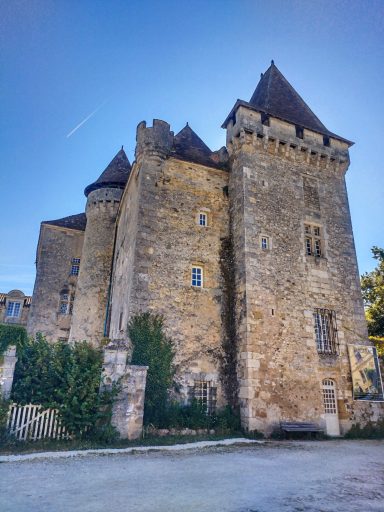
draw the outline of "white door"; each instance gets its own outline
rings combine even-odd
[[[323,397],[325,413],[326,430],[326,434],[330,436],[340,436],[340,429],[338,415],[336,395],[336,391],[335,382],[330,379],[323,379]]]

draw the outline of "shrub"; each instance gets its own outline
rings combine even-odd
[[[181,429],[185,428],[196,429],[215,429],[217,432],[240,431],[240,422],[239,417],[234,414],[229,405],[211,414],[207,414],[198,400],[193,400],[189,405],[183,405],[177,402],[169,402],[162,412],[157,418],[158,422],[155,426],[159,428],[174,428]]]
[[[346,433],[344,437],[348,439],[384,439],[384,418],[376,423],[369,422],[362,428],[359,423],[352,426],[350,430]]]
[[[106,436],[111,438],[110,425],[111,411],[113,399],[117,391],[116,386],[110,391],[99,393],[102,363],[102,352],[85,342],[81,342],[71,345],[61,342],[51,344],[40,334],[34,338],[29,338],[18,352],[18,360],[16,364],[12,394],[11,399],[21,405],[31,403],[40,405],[44,408],[53,408],[58,409],[60,417],[67,430],[77,438]]]
[[[144,408],[144,424],[151,424],[159,426],[164,424],[164,419],[168,405],[168,392],[173,383],[174,372],[173,361],[174,353],[172,341],[163,333],[163,319],[161,316],[144,313],[133,317],[128,325],[129,335],[133,345],[132,364],[148,366]]]
[[[8,414],[10,403],[10,401],[3,398],[0,393],[0,443],[3,443],[7,438],[7,430],[6,428],[7,424]]]

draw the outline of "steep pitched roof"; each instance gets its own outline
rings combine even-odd
[[[222,126],[225,128],[228,122],[232,117],[238,106],[242,105],[278,118],[307,129],[326,135],[332,136],[349,144],[353,143],[329,131],[286,79],[277,67],[272,60],[270,67],[262,76],[249,102],[238,100]]]
[[[290,84],[272,61],[271,65],[261,78],[249,102],[255,108],[271,115],[288,121],[297,125],[302,126],[317,132],[328,133],[327,129],[314,113]]]
[[[223,168],[224,164],[219,162],[216,153],[211,151],[210,149],[202,140],[191,128],[188,124],[174,137],[174,141],[171,156],[184,160],[216,168]]]
[[[126,154],[122,148],[116,155],[109,164],[97,180],[93,183],[87,186],[84,191],[85,195],[88,196],[90,192],[102,188],[124,188],[127,182],[131,170],[131,166]]]
[[[86,216],[84,212],[79,214],[70,216],[55,220],[47,221],[43,221],[42,224],[54,225],[55,226],[64,227],[81,231],[85,231],[86,225]]]

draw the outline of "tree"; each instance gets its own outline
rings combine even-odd
[[[370,336],[379,337],[384,337],[384,249],[375,246],[371,249],[374,258],[378,261],[378,264],[374,270],[368,273],[365,273],[361,278],[361,284],[364,302],[366,309],[366,315],[368,326],[368,331]]]

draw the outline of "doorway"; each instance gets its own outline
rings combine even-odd
[[[335,382],[331,379],[324,379],[322,385],[323,394],[324,410],[325,414],[324,414],[326,426],[326,434],[330,436],[340,436],[340,430],[338,414],[336,395],[336,387]]]

